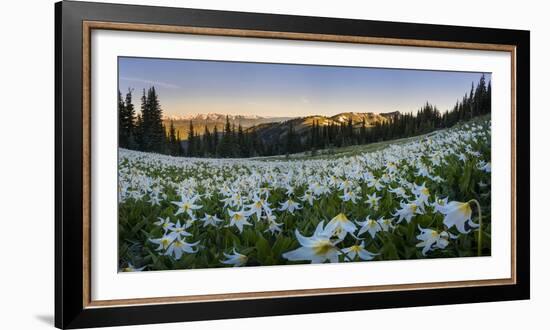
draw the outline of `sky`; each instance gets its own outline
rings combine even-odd
[[[334,66],[284,64],[168,59],[119,57],[119,88],[124,95],[129,88],[134,90],[134,102],[138,110],[142,90],[155,85],[164,114],[171,116],[205,113],[256,115],[264,117],[296,117],[316,114],[329,116],[344,112],[415,112],[428,101],[443,111],[451,108],[471,87],[472,82],[477,83],[483,73]],[[486,79],[490,81],[490,74],[486,74]]]

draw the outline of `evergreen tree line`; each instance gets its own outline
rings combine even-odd
[[[119,130],[119,146],[128,149],[174,155],[178,156],[183,155],[183,150],[181,146],[181,139],[172,122],[167,130],[162,120],[162,111],[157,93],[153,86],[146,91],[144,88],[141,100],[141,110],[137,117],[132,98],[132,91],[130,88],[123,99],[120,90],[118,94]]]
[[[131,99],[131,91],[128,91],[124,102],[119,91],[120,146],[131,149],[194,157],[217,157],[222,158],[282,155],[308,151],[314,154],[318,150],[372,143],[424,134],[439,129],[450,127],[461,121],[469,120],[477,116],[490,113],[491,105],[491,82],[487,83],[483,74],[476,86],[472,83],[471,91],[458,100],[452,109],[442,112],[428,102],[420,108],[417,113],[397,113],[387,116],[387,120],[369,127],[364,119],[360,125],[354,124],[351,117],[346,123],[321,125],[316,120],[307,131],[296,132],[293,120],[288,121],[286,131],[279,135],[268,140],[260,136],[256,130],[246,130],[240,125],[231,124],[228,117],[221,133],[215,125],[211,131],[207,126],[202,135],[196,133],[191,120],[188,129],[188,139],[181,144],[180,133],[175,131],[172,121],[167,134],[162,122],[162,112],[154,86],[142,95],[141,114],[134,120],[135,114]]]
[[[215,125],[211,132],[207,125],[203,134],[199,135],[195,133],[192,120],[190,122],[188,132],[188,137],[185,150],[185,155],[193,157],[218,157],[222,158],[235,157],[250,157],[266,155],[265,146],[255,131],[246,132],[240,124],[236,128],[235,124],[231,124],[227,116],[226,121],[222,132],[221,133]]]
[[[416,114],[406,113],[391,117],[387,122],[377,124],[374,127],[359,135],[360,143],[368,143],[408,137],[427,133],[439,129],[450,127],[461,121],[466,121],[478,116],[491,113],[491,82],[487,82],[483,74],[475,88],[473,82],[469,93],[464,94],[461,100],[458,100],[452,109],[441,112],[434,106],[428,103],[421,107]]]

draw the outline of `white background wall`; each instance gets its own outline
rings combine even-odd
[[[189,1],[149,0],[118,2],[228,10],[319,16],[524,29],[531,29],[531,110],[532,242],[532,297],[531,301],[460,305],[262,318],[145,326],[139,327],[145,329],[273,329],[306,327],[319,329],[352,328],[418,329],[433,328],[449,329],[548,328],[547,310],[550,305],[550,270],[547,245],[550,226],[547,208],[549,178],[548,169],[549,109],[547,105],[550,48],[549,41],[550,25],[545,1],[486,1],[472,0],[450,1],[313,1],[279,0],[275,1],[213,0]],[[54,235],[54,83],[54,21],[52,0],[3,1],[0,19],[0,225],[0,329],[44,329],[53,327]]]

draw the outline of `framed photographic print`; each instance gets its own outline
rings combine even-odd
[[[110,4],[62,1],[56,5],[56,327],[71,328],[184,321],[522,299],[529,299],[529,31],[510,30]]]

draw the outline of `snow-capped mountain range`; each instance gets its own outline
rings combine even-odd
[[[200,113],[197,114],[172,115],[165,115],[163,119],[168,121],[171,120],[176,121],[180,121],[184,120],[187,121],[191,120],[210,121],[216,121],[225,120],[227,116],[227,118],[231,121],[242,119],[243,120],[251,120],[268,119],[272,119],[269,117],[264,117],[256,115],[238,115],[214,113],[206,113],[208,114]]]

